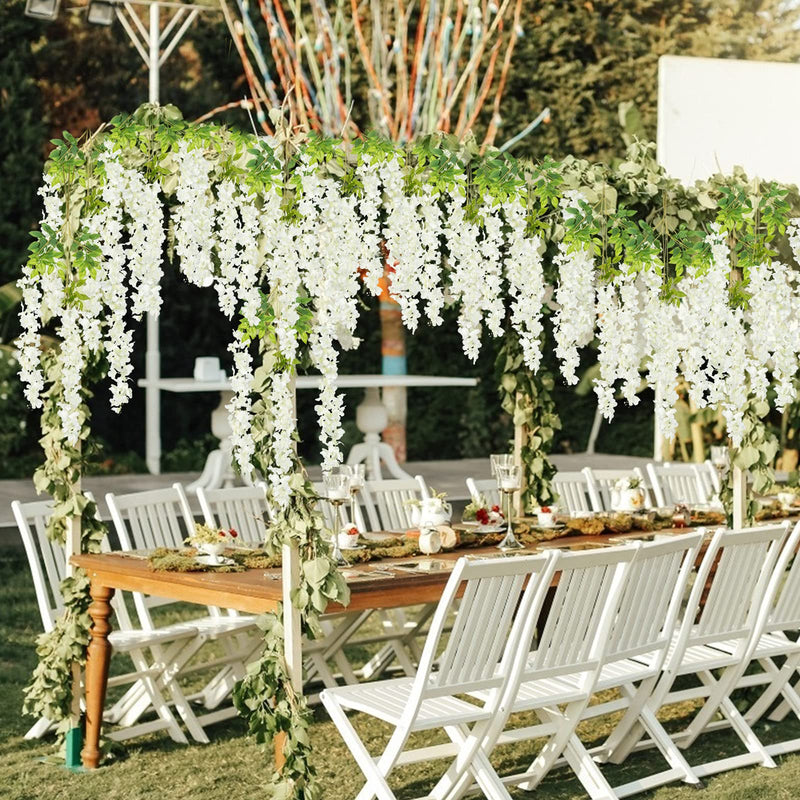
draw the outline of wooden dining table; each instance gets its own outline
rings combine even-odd
[[[92,622],[85,677],[85,736],[81,756],[85,769],[97,768],[100,758],[99,745],[106,694],[111,648],[108,638],[110,631],[111,598],[116,590],[138,592],[171,600],[231,609],[246,613],[257,614],[275,610],[283,598],[282,569],[248,569],[239,573],[155,571],[147,558],[127,553],[112,553],[74,555],[70,562],[86,571],[90,581],[91,604],[88,609]],[[346,609],[337,604],[330,604],[326,613],[394,608],[438,602],[455,561],[462,556],[477,557],[502,556],[495,546],[444,551],[434,555],[387,559],[344,567],[343,572],[350,589],[350,601]],[[564,547],[579,549],[612,545],[624,539],[638,539],[650,535],[675,535],[692,529],[668,529],[648,534],[642,531],[612,535],[569,535],[541,542],[536,548],[513,553],[531,555],[545,548]]]

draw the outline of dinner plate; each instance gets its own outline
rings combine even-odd
[[[358,545],[349,546],[345,547],[340,545],[340,549],[343,550],[359,550],[366,549],[366,545],[362,544],[356,544]]]

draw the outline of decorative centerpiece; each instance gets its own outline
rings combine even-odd
[[[617,511],[622,511],[633,512],[643,510],[645,503],[645,495],[641,479],[637,476],[631,476],[617,481],[614,485],[612,492],[611,504],[613,509]]]
[[[414,499],[406,501],[411,507],[411,523],[418,529],[428,528],[449,523],[452,513],[452,508],[446,500],[447,495],[443,492],[439,493],[432,490],[431,497],[420,500]]]
[[[340,549],[353,549],[358,547],[359,532],[355,524],[341,528],[338,535],[338,544]]]
[[[502,526],[505,520],[505,516],[498,504],[490,505],[483,494],[473,498],[463,511],[462,518],[463,521],[475,521],[478,525],[486,527],[493,527]]]
[[[555,507],[545,506],[541,506],[537,512],[537,520],[539,527],[548,528],[555,527],[556,523],[555,518]]]
[[[233,529],[216,529],[200,523],[195,523],[194,533],[185,539],[185,543],[195,548],[204,555],[203,561],[209,565],[219,565],[225,563],[220,557],[222,553],[238,536],[238,532]]]

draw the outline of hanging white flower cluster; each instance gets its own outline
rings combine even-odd
[[[406,194],[404,186],[405,177],[403,167],[397,158],[392,158],[381,165],[380,173],[385,195],[386,218],[382,233],[385,244],[391,279],[391,294],[400,306],[404,325],[411,331],[417,330],[420,315],[419,305],[426,254],[421,238],[422,228],[422,219],[419,212],[420,196]]]
[[[557,309],[554,315],[554,336],[556,344],[555,352],[561,363],[561,372],[568,384],[576,384],[578,380],[576,372],[580,362],[579,349],[589,344],[593,338],[595,323],[595,271],[594,260],[586,248],[560,242],[554,260],[558,270],[559,278],[554,294]]]
[[[339,183],[331,178],[322,176],[312,167],[300,171],[302,190],[297,206],[303,221],[302,252],[303,281],[313,301],[315,316],[309,343],[312,362],[323,376],[316,410],[319,418],[323,472],[342,462],[342,455],[339,445],[343,432],[341,423],[344,410],[342,397],[335,391],[338,366],[337,343],[350,347],[356,343],[353,337],[358,317],[359,261],[362,251],[360,241],[356,196],[342,196]]]
[[[510,230],[508,236],[508,250],[505,262],[505,271],[508,282],[508,293],[511,300],[511,322],[519,337],[526,366],[533,372],[538,371],[541,360],[542,308],[544,303],[547,286],[544,280],[542,265],[542,251],[544,247],[539,236],[529,237],[525,235],[527,222],[526,209],[520,199],[512,199],[504,207],[505,218]]]
[[[77,272],[72,252],[68,261],[61,244],[63,231],[68,224],[75,228],[75,219],[65,220],[64,203],[59,190],[48,176],[40,192],[44,202],[42,233],[48,237],[49,259],[23,266],[21,323],[22,333],[18,340],[22,380],[26,386],[26,397],[34,408],[40,406],[44,382],[40,369],[40,332],[45,321],[58,320],[58,334],[62,338],[61,355],[63,394],[58,410],[64,436],[69,443],[77,443],[80,432],[81,381],[87,355],[105,349],[111,382],[111,406],[116,412],[132,396],[128,380],[131,372],[132,332],[124,323],[129,312],[136,318],[147,312],[158,313],[161,304],[160,291],[162,252],[165,235],[159,183],[147,181],[137,169],[125,167],[119,162],[119,153],[108,144],[97,156],[106,176],[93,211],[80,220],[102,255],[95,269]],[[69,236],[74,242],[79,230],[71,229]]]
[[[490,197],[484,198],[485,236],[477,221],[469,220],[467,212],[466,186],[461,183],[453,193],[445,229],[446,245],[448,249],[452,299],[460,304],[458,325],[465,354],[474,362],[479,354],[484,322],[493,335],[502,336],[505,311],[501,246],[502,240],[502,220]]]
[[[646,368],[646,383],[656,390],[656,412],[663,435],[671,437],[676,429],[674,390],[681,373],[699,408],[720,408],[724,413],[732,443],[739,446],[746,431],[743,411],[749,398],[766,399],[769,386],[775,385],[778,409],[796,399],[794,377],[800,369],[800,290],[795,272],[780,262],[761,263],[748,269],[747,290],[750,297],[747,307],[733,307],[730,301],[731,266],[727,232],[713,224],[706,240],[711,255],[709,260],[688,265],[681,285],[682,295],[677,304],[664,301],[660,265],[629,274],[627,269],[597,290],[596,318],[599,352],[600,378],[595,383],[600,408],[608,420],[614,415],[616,383],[629,404],[636,404],[641,383],[639,369]]]
[[[594,385],[599,407],[604,416],[609,420],[614,416],[615,402],[613,386],[616,381],[621,381],[622,394],[629,405],[636,405],[639,401],[638,392],[640,388],[640,368],[642,364],[642,340],[639,328],[641,316],[639,287],[635,273],[629,273],[626,266],[622,265],[620,274],[607,284],[597,287],[597,315],[598,359],[600,374]]]

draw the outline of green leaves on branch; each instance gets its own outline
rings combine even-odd
[[[312,716],[303,693],[294,690],[284,656],[285,638],[281,605],[275,612],[261,616],[258,624],[264,633],[264,647],[259,659],[248,666],[247,675],[234,689],[234,703],[241,714],[247,718],[248,732],[260,743],[269,747],[277,734],[284,734],[282,752],[285,762],[280,772],[274,772],[269,785],[270,797],[285,800],[322,800],[323,795],[310,760],[311,747],[309,733]],[[313,640],[321,635],[320,617],[331,604],[346,606],[349,602],[349,588],[331,557],[328,542],[323,539],[323,520],[316,508],[317,497],[299,459],[295,455],[295,471],[290,479],[291,497],[288,505],[280,509],[272,502],[272,519],[266,530],[266,549],[276,554],[286,546],[297,548],[300,563],[299,582],[292,592],[292,604],[299,611],[302,635]],[[254,465],[266,475],[271,462],[272,438],[274,427],[269,398],[273,370],[280,367],[273,338],[268,336],[261,339],[262,366],[256,371],[255,389],[260,396],[254,405],[252,430],[256,446]]]
[[[521,452],[524,475],[523,506],[527,511],[537,506],[552,504],[557,498],[551,487],[551,482],[556,470],[548,458],[553,446],[555,431],[562,427],[551,393],[554,385],[553,376],[542,368],[536,375],[526,369],[520,344],[515,334],[507,333],[503,346],[499,351],[496,363],[501,376],[500,383],[501,406],[511,416],[515,427],[520,426],[525,430]]]
[[[83,389],[81,444],[76,447],[66,444],[63,438],[58,410],[63,394],[59,364],[52,350],[43,355],[43,365],[48,386],[41,421],[43,435],[40,441],[45,455],[45,462],[34,473],[34,483],[38,493],[48,493],[53,499],[54,509],[47,525],[47,535],[59,546],[65,546],[68,523],[71,519],[78,518],[81,530],[80,552],[99,552],[106,528],[97,518],[96,504],[80,491],[80,477],[91,449],[85,443],[89,436],[89,410],[87,402],[91,395],[85,381],[99,381],[104,372],[103,364],[96,360],[89,362]],[[24,691],[23,712],[35,717],[45,717],[56,724],[61,735],[69,728],[73,696],[73,664],[84,665],[90,626],[88,608],[91,602],[88,578],[79,570],[60,584],[65,609],[51,631],[41,634],[37,640],[37,653],[39,660],[29,684]]]

